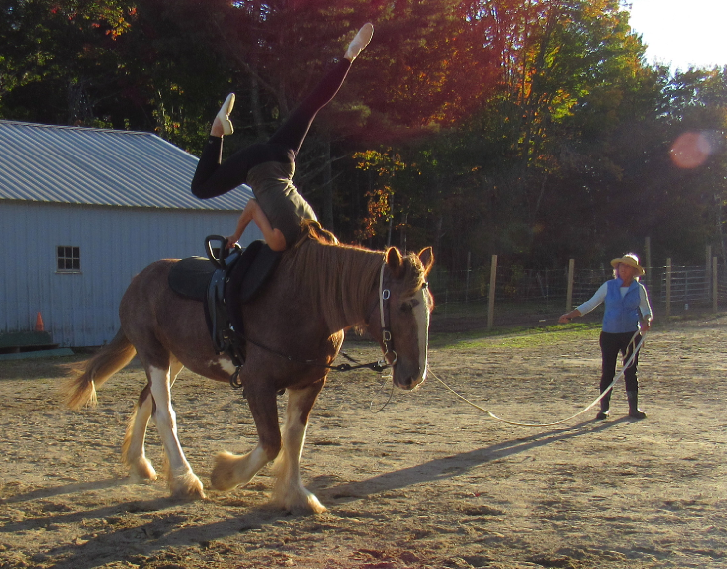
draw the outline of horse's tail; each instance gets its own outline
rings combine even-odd
[[[121,328],[111,342],[103,347],[85,362],[82,368],[75,371],[73,376],[69,378],[62,388],[65,403],[70,409],[77,410],[87,405],[96,406],[96,388],[100,386],[115,373],[127,365],[136,356],[136,350]]]

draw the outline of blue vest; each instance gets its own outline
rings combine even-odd
[[[639,329],[640,313],[639,307],[641,302],[639,289],[640,285],[635,279],[631,284],[626,294],[622,298],[620,289],[623,283],[622,279],[617,278],[607,282],[607,292],[605,300],[605,310],[602,331],[611,333],[634,332]]]

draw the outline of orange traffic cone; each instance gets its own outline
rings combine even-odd
[[[40,332],[44,331],[44,325],[42,317],[40,312],[38,312],[36,321],[35,330]]]

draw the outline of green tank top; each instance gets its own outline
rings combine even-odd
[[[250,169],[247,175],[247,183],[251,188],[261,208],[268,218],[273,228],[279,229],[283,234],[289,247],[299,238],[302,220],[318,220],[309,203],[299,194],[292,181],[295,170],[295,164],[269,161],[257,165]]]

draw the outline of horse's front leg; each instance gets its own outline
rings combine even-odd
[[[238,455],[225,451],[218,454],[216,458],[211,477],[212,487],[218,490],[229,490],[239,485],[247,484],[263,466],[272,461],[278,456],[282,445],[277,412],[276,392],[271,382],[257,379],[245,381],[245,395],[256,426],[258,437],[258,445],[250,452],[244,455]]]
[[[272,503],[277,506],[294,513],[323,513],[326,509],[313,494],[303,486],[300,475],[300,461],[310,412],[324,384],[324,380],[320,380],[304,389],[288,391],[288,403],[283,434],[283,451],[279,456],[275,465],[275,470],[277,478],[273,494]]]
[[[172,496],[190,499],[201,499],[205,497],[202,483],[194,473],[185,456],[177,435],[176,416],[171,404],[171,394],[170,367],[162,368],[145,365],[151,393],[155,407],[153,415],[167,458],[166,471],[168,485]]]

